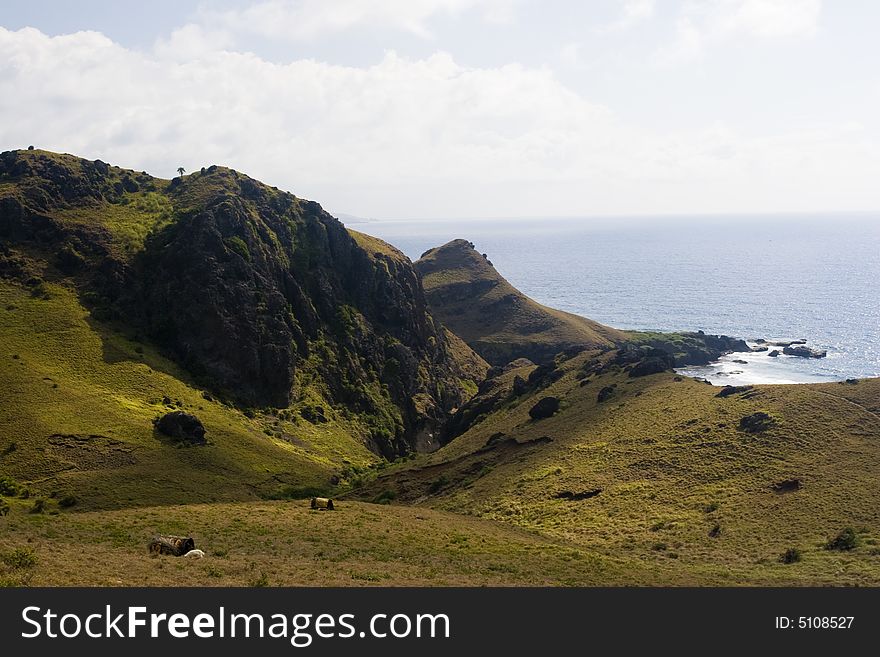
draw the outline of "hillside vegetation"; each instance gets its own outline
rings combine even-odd
[[[626,338],[624,333],[588,319],[543,306],[520,292],[498,273],[486,257],[478,253],[469,241],[458,239],[426,252],[414,265],[422,277],[425,293],[433,314],[491,364],[502,365],[518,357],[525,357],[537,363],[550,361],[560,352],[596,347],[610,347]]]
[[[319,423],[337,419],[349,422],[372,451],[390,458],[437,446],[433,436],[449,414],[465,400],[481,375],[481,363],[459,341],[450,347],[446,332],[429,314],[419,279],[408,258],[376,239],[353,235],[317,204],[264,185],[233,170],[215,166],[169,181],[70,156],[35,150],[0,153],[0,271],[6,281],[42,298],[44,286],[52,282],[74,291],[93,321],[116,325],[158,349],[216,397],[249,409],[289,409]]]
[[[403,503],[464,513],[541,533],[605,556],[623,555],[664,573],[660,578],[697,584],[880,584],[880,512],[875,502],[880,491],[880,379],[835,384],[758,386],[727,390],[668,373],[632,377],[633,365],[619,365],[612,354],[591,352],[539,371],[529,364],[511,368],[485,384],[470,404],[480,406],[480,414],[467,430],[438,452],[396,467],[357,492],[362,499],[381,497]],[[546,396],[559,400],[559,410],[545,419],[533,419],[528,412]],[[852,529],[852,549],[827,549],[839,534]]]
[[[0,153],[0,585],[73,585],[880,585],[880,379],[817,385],[716,387],[674,373],[672,366],[705,361],[749,346],[726,336],[624,332],[542,306],[514,289],[471,244],[460,239],[427,253],[414,265],[393,246],[344,227],[319,206],[219,166],[168,181],[94,161],[36,150]],[[147,555],[147,543],[155,533],[191,534],[207,557],[197,561]],[[197,439],[168,431],[167,419],[183,417],[199,428]],[[313,495],[334,495],[337,511],[311,511],[306,500]]]

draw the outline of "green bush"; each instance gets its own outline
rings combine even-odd
[[[323,497],[327,495],[327,490],[321,487],[313,486],[285,486],[270,496],[270,499],[281,500],[287,499],[290,500],[308,499],[314,497]]]
[[[37,559],[34,551],[30,548],[16,548],[13,550],[0,555],[0,560],[8,567],[14,570],[30,568],[36,565]]]
[[[448,479],[445,475],[441,475],[441,476],[432,482],[429,487],[429,493],[433,494],[437,492],[449,483]]]
[[[18,483],[10,477],[5,475],[0,477],[0,495],[6,495],[13,496],[17,494],[19,489]]]
[[[395,499],[396,499],[397,495],[396,491],[390,489],[386,489],[374,498],[373,502],[377,504],[388,504]]]
[[[233,236],[225,239],[224,242],[229,249],[229,250],[235,252],[247,261],[251,261],[251,255],[248,247],[244,240],[237,236]]]
[[[66,495],[60,499],[58,503],[59,507],[64,508],[69,508],[77,504],[78,500],[75,496],[71,495]]]
[[[32,507],[29,511],[29,513],[34,514],[39,514],[43,513],[46,509],[46,503],[44,499],[37,499]]]
[[[855,532],[850,526],[842,530],[838,535],[828,541],[825,546],[826,550],[847,551],[852,550],[858,546],[859,540]]]

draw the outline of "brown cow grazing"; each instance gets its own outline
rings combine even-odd
[[[160,535],[153,538],[149,544],[149,553],[160,555],[158,554],[177,556],[182,556],[190,551],[195,549],[195,543],[193,537],[185,537]]]

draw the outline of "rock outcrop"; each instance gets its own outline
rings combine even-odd
[[[549,396],[540,399],[529,411],[529,416],[534,420],[540,420],[553,416],[559,409],[560,405],[560,401],[557,397]]]
[[[181,411],[174,411],[165,414],[156,420],[155,425],[157,431],[164,435],[192,445],[202,445],[207,442],[205,437],[206,431],[201,421],[194,415]]]
[[[812,348],[802,344],[792,344],[792,345],[784,347],[782,353],[786,355],[804,358],[812,358],[817,359],[827,357],[827,351],[819,349]]]
[[[150,339],[214,393],[243,405],[284,408],[317,395],[364,418],[368,444],[389,458],[404,454],[438,429],[469,395],[487,367],[479,357],[436,322],[429,311],[419,277],[404,254],[377,239],[351,232],[314,202],[274,189],[235,171],[215,166],[168,181],[101,163],[37,150],[0,153],[0,238],[46,260],[74,281],[96,320],[111,319]]]

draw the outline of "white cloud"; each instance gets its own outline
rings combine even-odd
[[[822,0],[688,0],[683,3],[676,21],[676,39],[672,44],[661,49],[656,58],[659,63],[670,63],[691,59],[700,54],[708,47],[743,37],[761,39],[784,38],[804,38],[812,36],[817,32],[822,8]]]
[[[469,11],[478,11],[483,19],[492,22],[510,21],[515,0],[373,0],[369,2],[361,0],[265,0],[244,8],[219,11],[205,7],[200,11],[200,22],[217,27],[228,33],[254,34],[269,38],[287,40],[307,40],[357,27],[384,27],[411,33],[424,38],[431,38],[431,32],[428,23],[434,17],[445,15],[457,16]]]
[[[214,163],[225,164],[334,209],[367,216],[447,216],[571,214],[598,212],[663,212],[701,209],[730,211],[815,208],[816,203],[841,206],[840,200],[880,205],[876,136],[857,126],[808,126],[773,136],[747,138],[721,123],[671,135],[623,123],[612,111],[568,89],[549,70],[512,64],[494,68],[465,68],[444,52],[416,60],[389,53],[377,64],[362,69],[303,60],[280,65],[249,54],[196,48],[190,58],[129,50],[92,31],[51,38],[32,28],[14,32],[0,28],[0,149],[33,144],[169,176],[181,165],[190,170]]]
[[[600,32],[611,32],[622,31],[630,28],[637,24],[654,17],[656,6],[656,0],[619,0],[621,7],[621,13],[619,18],[613,22],[599,29]]]

